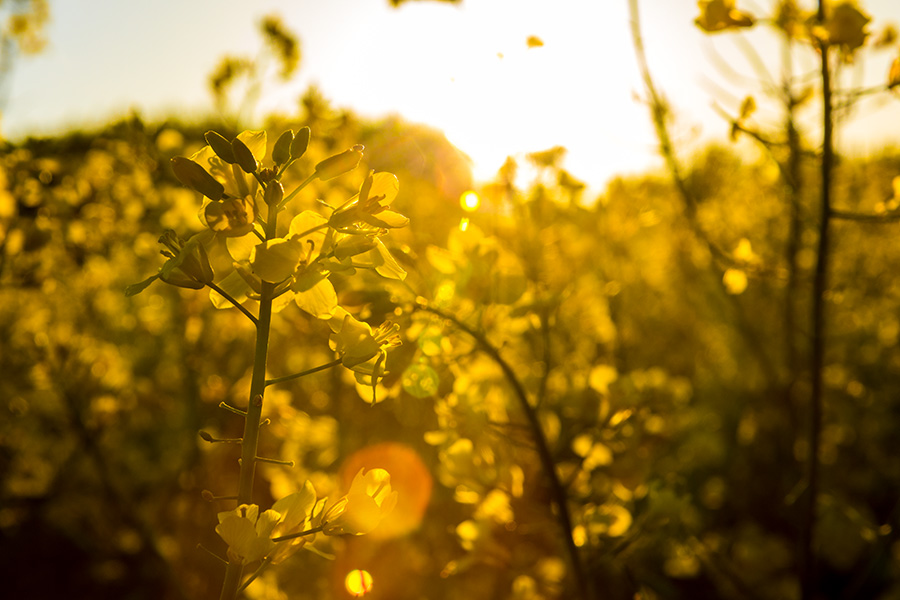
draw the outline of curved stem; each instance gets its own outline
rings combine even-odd
[[[566,492],[558,476],[554,461],[536,411],[529,401],[527,394],[520,380],[510,365],[500,354],[499,350],[488,341],[485,336],[460,320],[455,315],[419,302],[417,308],[447,320],[474,339],[486,354],[491,357],[502,370],[513,391],[528,422],[528,426],[535,443],[542,468],[549,482],[552,501],[556,506],[558,512],[557,516],[565,547],[572,567],[576,585],[583,600],[590,600],[594,598],[592,586],[572,536],[573,527]]]
[[[321,371],[337,366],[341,364],[341,359],[336,359],[329,363],[300,372],[289,375],[266,380],[265,383],[266,387],[295,379]]]

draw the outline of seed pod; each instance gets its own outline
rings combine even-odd
[[[305,153],[308,147],[310,138],[310,127],[303,127],[298,132],[294,138],[290,146],[290,155],[292,159],[298,159]]]
[[[173,171],[177,179],[186,186],[206,196],[212,200],[220,200],[224,194],[224,186],[214,178],[201,166],[197,163],[183,156],[176,156],[171,159]]]
[[[230,143],[234,154],[235,161],[245,173],[252,173],[256,171],[258,167],[257,161],[248,147],[240,139],[236,138]]]
[[[204,136],[207,142],[217,156],[227,163],[233,165],[236,161],[231,144],[228,140],[218,133],[214,131],[208,131]]]
[[[281,165],[287,163],[291,159],[290,150],[294,138],[293,131],[288,130],[280,135],[273,148],[272,155],[273,162],[277,165]]]
[[[315,171],[323,182],[353,170],[359,163],[362,157],[363,145],[356,145],[350,149],[326,159],[317,164]]]

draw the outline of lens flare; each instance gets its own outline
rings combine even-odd
[[[345,586],[347,591],[354,597],[361,597],[371,592],[373,584],[373,578],[369,572],[361,569],[350,571],[345,579]]]
[[[479,196],[473,191],[466,191],[461,195],[460,200],[461,207],[468,212],[475,212],[479,207],[481,202]]]

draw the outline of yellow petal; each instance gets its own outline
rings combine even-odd
[[[337,308],[337,298],[335,290],[331,282],[326,278],[323,279],[306,291],[297,292],[294,298],[294,300],[301,309],[320,319],[328,319],[333,316]]]
[[[279,238],[261,243],[256,245],[250,255],[250,262],[254,272],[262,279],[271,283],[278,283],[290,277],[294,272],[303,256],[304,250],[300,242],[292,239],[288,240]]]

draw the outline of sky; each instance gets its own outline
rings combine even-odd
[[[115,0],[51,0],[49,46],[42,54],[18,61],[12,74],[9,97],[3,110],[2,133],[14,141],[29,135],[50,135],[66,128],[95,126],[133,110],[150,119],[173,114],[197,115],[214,110],[206,80],[224,54],[255,56],[261,47],[257,24],[264,15],[277,14],[301,40],[301,68],[288,83],[271,82],[259,103],[260,113],[272,109],[291,112],[302,92],[313,83],[332,104],[375,118],[394,114],[441,129],[451,142],[472,158],[475,178],[487,181],[508,157],[561,145],[568,149],[564,165],[573,175],[598,188],[615,175],[642,172],[660,166],[631,39],[627,0],[464,0],[459,4],[415,0],[393,9],[387,0],[156,0],[150,3]],[[727,135],[729,124],[713,109],[713,103],[733,112],[756,79],[740,43],[750,42],[777,75],[779,62],[777,39],[759,30],[744,36],[703,34],[692,22],[698,13],[696,0],[640,0],[641,18],[649,63],[657,84],[676,112],[675,140],[686,151]],[[900,96],[868,102],[839,142],[854,153],[870,152],[900,140]],[[846,71],[851,81],[870,85],[884,80],[896,49],[869,56]],[[864,0],[864,8],[874,16],[872,31],[889,21],[900,24],[900,1]],[[760,15],[770,13],[771,0],[738,0],[738,7]],[[749,77],[730,81],[723,65]],[[528,47],[529,36],[539,37],[544,46]],[[814,66],[809,60],[798,62],[797,71]],[[764,103],[759,117],[768,116]]]

